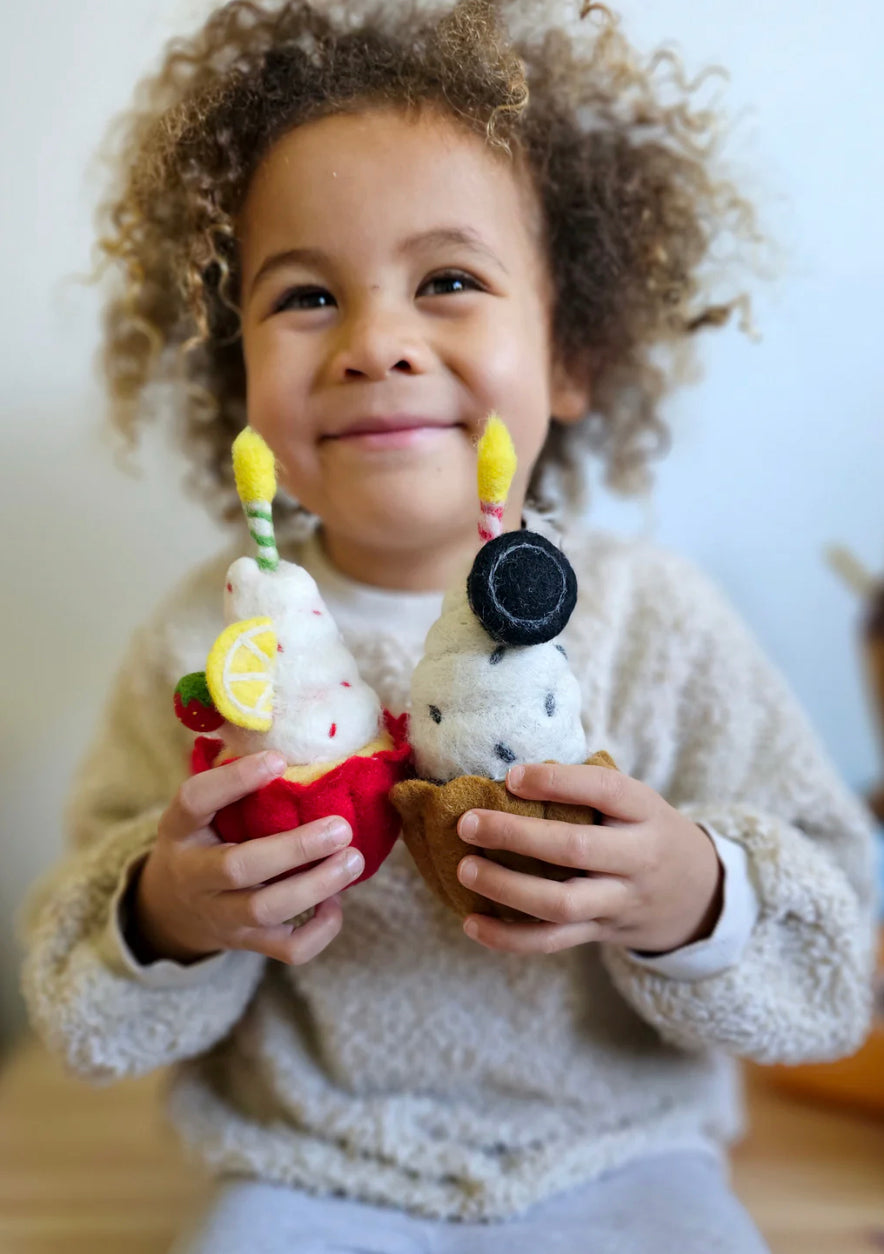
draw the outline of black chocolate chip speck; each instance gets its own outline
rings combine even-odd
[[[545,707],[547,715],[553,717],[556,710],[556,702],[554,694],[550,692],[546,695]]]
[[[555,648],[567,659],[567,654],[565,648],[560,644],[556,644]]]
[[[440,724],[442,720],[442,715],[440,709],[434,705],[430,705],[428,708],[431,717],[436,724]]]
[[[506,744],[498,743],[495,747],[495,751],[498,757],[503,761],[507,763],[511,763],[515,761],[516,755]]]

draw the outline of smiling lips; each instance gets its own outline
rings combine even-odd
[[[335,435],[326,436],[326,439],[339,440],[353,439],[357,436],[395,435],[411,431],[450,428],[450,426],[460,426],[460,423],[443,423],[430,418],[418,418],[410,414],[392,414],[387,418],[368,418],[357,421]]]
[[[463,424],[452,422],[441,422],[430,418],[407,415],[392,415],[388,417],[366,419],[355,422],[340,432],[325,438],[340,441],[358,440],[367,445],[388,447],[409,445],[429,431],[450,429]]]

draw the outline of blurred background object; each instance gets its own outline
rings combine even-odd
[[[884,574],[876,578],[848,548],[832,544],[827,551],[828,562],[861,600],[860,642],[872,714],[877,724],[881,754],[881,765],[878,785],[874,786],[868,798],[870,807],[880,823],[884,824]]]
[[[861,1110],[884,1115],[884,577],[873,576],[848,548],[831,544],[826,551],[827,561],[859,599],[858,626],[855,632],[858,658],[867,684],[869,705],[880,732],[881,770],[866,799],[881,826],[878,844],[878,886],[881,926],[875,998],[876,1012],[870,1036],[862,1048],[850,1058],[827,1064],[771,1068],[779,1088],[800,1096],[830,1100]]]

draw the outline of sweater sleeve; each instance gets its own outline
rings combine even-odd
[[[723,875],[723,902],[720,916],[711,935],[706,939],[688,944],[662,955],[649,955],[629,949],[633,963],[674,979],[696,979],[715,974],[735,964],[749,939],[758,916],[758,899],[749,872],[746,851],[742,845],[722,837],[707,825],[703,825],[715,848]]]
[[[18,915],[18,929],[24,952],[22,987],[32,1025],[49,1049],[77,1074],[95,1082],[136,1075],[205,1052],[226,1035],[244,1011],[264,970],[264,956],[248,951],[226,951],[190,965],[161,961],[141,967],[121,942],[126,921],[111,914],[122,909],[125,887],[153,845],[160,816],[184,777],[189,737],[172,712],[169,657],[180,656],[179,641],[168,638],[157,620],[135,634],[106,706],[103,724],[83,762],[68,807],[69,848],[64,857],[32,887]]]
[[[673,753],[667,786],[659,788],[669,802],[694,821],[743,846],[758,901],[757,917],[739,959],[726,969],[703,978],[678,980],[637,963],[624,947],[604,946],[605,964],[622,995],[667,1040],[687,1050],[712,1046],[765,1063],[827,1060],[855,1052],[867,1034],[871,1017],[875,938],[874,838],[871,817],[839,778],[792,692],[719,590],[689,564],[679,565],[679,590],[672,596],[685,612],[671,626],[687,642],[690,658],[673,704]]]

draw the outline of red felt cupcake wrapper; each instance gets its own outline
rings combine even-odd
[[[390,788],[412,774],[407,713],[397,717],[384,710],[384,724],[394,743],[391,749],[382,750],[369,757],[353,756],[309,784],[279,778],[216,813],[212,826],[223,840],[234,843],[282,832],[337,814],[348,821],[353,831],[352,847],[359,849],[365,858],[364,872],[350,887],[373,876],[391,851],[400,831],[401,819],[389,799]],[[191,754],[191,773],[196,774],[236,759],[232,757],[217,760],[223,742],[216,737],[198,736]]]

